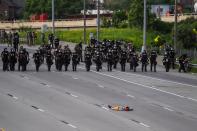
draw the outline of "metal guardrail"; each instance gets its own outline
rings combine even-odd
[[[34,23],[35,22],[53,22],[50,20],[43,20],[45,21],[37,20],[31,20],[33,21],[29,20],[22,20],[8,21],[1,21],[0,19],[0,23],[13,23],[11,24],[19,23],[30,22]],[[77,18],[75,19],[58,19],[54,20],[57,22],[61,22],[64,21],[62,22],[73,21],[81,21],[85,19],[81,18]],[[88,18],[85,20],[93,20],[96,18]]]
[[[197,67],[197,64],[192,64],[193,67]]]
[[[180,16],[196,16],[197,14],[197,13],[182,13],[184,14],[180,14]],[[160,16],[162,16],[162,17],[175,16],[175,14],[165,14]]]

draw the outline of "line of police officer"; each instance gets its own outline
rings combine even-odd
[[[84,60],[85,66],[87,71],[90,71],[91,66],[93,61],[94,62],[96,66],[96,70],[99,71],[102,69],[102,65],[105,61],[107,64],[107,70],[112,72],[112,68],[117,68],[117,64],[120,63],[121,67],[121,71],[125,71],[126,63],[129,62],[130,64],[130,69],[136,71],[136,67],[138,66],[139,59],[140,57],[141,59],[142,67],[142,71],[147,71],[147,66],[149,62],[149,58],[147,53],[148,52],[144,51],[139,58],[134,49],[132,45],[128,45],[126,48],[122,48],[118,43],[113,43],[111,42],[107,44],[107,42],[104,42],[100,45],[96,45],[92,46],[90,45],[85,48],[84,55]],[[65,71],[67,71],[71,61],[72,61],[72,67],[73,71],[77,71],[77,65],[81,62],[83,61],[83,56],[82,43],[76,45],[73,54],[68,46],[63,47],[62,49],[59,45],[54,51],[51,46],[52,45],[42,45],[33,55],[33,59],[35,64],[36,70],[38,72],[40,67],[44,62],[46,59],[46,64],[49,72],[50,70],[51,72],[51,67],[54,63],[52,62],[55,61],[55,66],[57,71],[62,71],[63,66],[65,67]],[[26,49],[21,46],[18,52],[14,49],[10,49],[12,50],[9,52],[6,47],[1,54],[1,55],[3,63],[3,70],[6,71],[10,70],[13,71],[15,70],[15,66],[18,61],[18,70],[20,71],[22,66],[22,71],[26,71],[29,60],[30,62],[29,54]],[[156,51],[152,51],[150,57],[151,72],[154,66],[154,70],[156,73],[156,67],[157,63],[156,61],[157,55]]]
[[[9,52],[6,47],[3,52],[1,54],[3,65],[3,71],[15,71],[15,66],[18,60],[18,70],[21,71],[19,70],[26,71],[27,69],[27,64],[28,64],[30,59],[29,58],[29,54],[25,48],[21,47],[20,48],[20,49],[18,53],[17,52],[13,47],[10,52]]]
[[[105,40],[101,43],[99,43],[96,41],[92,40],[90,45],[86,47],[84,57],[85,55],[85,63],[87,63],[86,66],[87,64],[92,62],[88,62],[86,61],[90,61],[90,56],[93,56],[92,60],[93,60],[96,65],[96,69],[98,72],[101,68],[102,70],[102,63],[105,62],[107,63],[107,69],[108,71],[112,71],[112,68],[116,69],[117,68],[117,64],[120,63],[121,67],[121,71],[125,72],[126,64],[128,61],[130,64],[130,70],[134,70],[135,73],[140,61],[142,64],[142,69],[141,67],[142,72],[147,72],[147,66],[149,63],[149,59],[148,55],[146,51],[142,52],[140,56],[139,57],[131,43],[124,46],[121,42],[115,41],[111,41]],[[154,72],[156,72],[156,67],[157,63],[156,58],[157,60],[157,55],[156,51],[152,50],[150,56],[150,69],[152,72],[154,67]]]

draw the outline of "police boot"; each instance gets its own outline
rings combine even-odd
[[[142,68],[141,69],[143,73],[144,71],[144,65],[142,63]]]
[[[145,64],[145,72],[147,72],[147,66]]]

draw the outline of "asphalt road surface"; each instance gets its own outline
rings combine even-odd
[[[153,73],[149,72],[143,73],[139,71],[135,73],[127,69],[127,72],[119,72],[120,67],[112,72],[107,72],[105,63],[102,72],[96,72],[94,65],[91,72],[86,72],[83,63],[79,64],[77,72],[72,72],[71,69],[67,72],[57,72],[53,67],[52,72],[47,72],[46,65],[41,66],[40,72],[35,72],[35,67],[32,59],[28,66],[28,72],[6,72],[0,71],[0,128],[5,128],[6,131],[90,131],[197,131],[197,74],[181,74],[174,71],[167,73],[165,71],[162,67],[158,67],[158,73]],[[107,109],[108,104],[130,105],[135,111],[125,112],[118,112]],[[2,62],[0,62],[0,68],[2,68]]]

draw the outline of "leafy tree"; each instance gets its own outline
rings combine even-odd
[[[128,19],[129,21],[129,25],[130,27],[135,26],[142,27],[143,23],[143,1],[141,0],[133,0],[130,7],[129,15]]]
[[[144,11],[144,1],[142,0],[132,0],[129,13],[128,17],[129,25],[130,27],[134,27],[132,26],[137,27],[135,26],[140,27],[142,28],[143,27]],[[147,3],[147,21],[148,27],[151,27],[150,24],[151,26],[156,18],[155,15],[151,13],[150,9],[150,5],[151,4]]]
[[[128,18],[128,17],[125,11],[124,11],[118,10],[120,11],[115,11],[112,18],[112,25],[115,27],[121,27],[119,26],[123,23],[121,22],[125,22]]]
[[[67,16],[75,14],[79,14],[80,12],[83,8],[83,0],[55,0],[55,17],[58,18],[65,18]],[[50,18],[51,16],[51,9],[52,11],[51,4],[51,0],[26,0],[25,2],[25,6],[24,17],[27,18],[33,14],[47,13],[49,16]]]
[[[105,2],[104,6],[106,9],[110,9],[115,11],[120,10],[122,10],[127,11],[129,8],[130,4],[132,0],[105,0]]]
[[[179,43],[184,48],[189,49],[193,48],[197,48],[197,35],[194,31],[194,29],[197,29],[197,23],[195,19],[193,18],[189,18],[191,19],[188,19],[182,22],[178,25],[177,35],[177,39]]]

